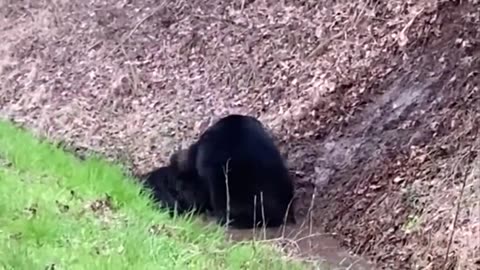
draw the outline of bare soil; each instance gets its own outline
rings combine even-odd
[[[273,130],[296,178],[299,226],[280,233],[268,232],[269,237],[295,244],[294,253],[305,258],[322,257],[331,262],[340,262],[348,250],[367,259],[378,269],[478,269],[480,264],[480,159],[477,155],[480,99],[480,3],[476,1],[405,1],[346,1],[270,0],[220,1],[90,0],[16,1],[2,0],[0,8],[0,115],[20,123],[49,138],[63,141],[78,153],[97,152],[126,163],[137,175],[164,163],[172,152],[192,142],[205,127],[227,113],[244,113],[257,116]],[[231,232],[237,240],[251,237],[251,233]],[[315,239],[302,245],[302,239]],[[357,267],[366,267],[363,260]]]

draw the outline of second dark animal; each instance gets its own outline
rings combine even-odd
[[[186,175],[181,173],[173,166],[169,165],[155,169],[142,177],[144,179],[143,186],[151,190],[152,197],[155,202],[160,204],[160,206],[168,211],[172,217],[176,210],[177,214],[195,213],[203,213],[209,209],[209,198],[207,192],[195,178],[186,177]]]

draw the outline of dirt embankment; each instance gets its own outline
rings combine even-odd
[[[0,39],[0,113],[54,139],[63,140],[76,149],[91,150],[127,162],[138,174],[162,164],[178,145],[187,146],[204,127],[225,113],[248,113],[260,117],[276,134],[298,180],[299,216],[310,210],[309,227],[336,233],[346,246],[386,269],[441,269],[445,264],[457,269],[475,269],[479,263],[479,180],[474,164],[479,162],[476,156],[479,98],[479,4],[475,1],[361,1],[153,1],[70,1],[4,1],[1,6]],[[312,248],[306,255],[316,255]]]
[[[338,132],[329,134],[319,149],[326,160],[320,166],[329,183],[323,188],[317,201],[314,219],[328,231],[341,232],[345,243],[359,253],[375,259],[377,263],[390,269],[446,269],[476,269],[480,267],[479,216],[480,181],[478,169],[480,99],[480,42],[478,8],[467,3],[459,4],[448,3],[442,6],[434,16],[434,23],[426,23],[416,31],[430,34],[422,36],[401,52],[402,62],[377,88],[381,91],[362,111],[353,115],[352,121]]]

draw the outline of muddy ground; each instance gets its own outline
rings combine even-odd
[[[0,114],[52,139],[63,141],[79,153],[97,152],[125,163],[136,173],[142,173],[165,162],[172,152],[192,142],[205,127],[227,113],[245,113],[259,117],[275,134],[296,178],[298,204],[297,215],[306,221],[289,230],[303,233],[282,233],[287,252],[307,258],[341,261],[347,249],[368,260],[379,269],[478,269],[480,265],[480,184],[477,131],[479,127],[480,5],[478,1],[319,1],[282,0],[219,1],[91,0],[16,1],[2,0],[0,8]],[[234,238],[244,238],[250,233],[234,233]],[[300,244],[307,238],[316,245]]]

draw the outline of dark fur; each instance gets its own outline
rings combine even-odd
[[[174,166],[164,166],[156,169],[144,176],[144,186],[150,189],[152,193],[153,200],[169,211],[170,215],[173,215],[175,210],[176,210],[178,214],[183,214],[191,212],[196,213],[202,213],[206,211],[208,207],[208,195],[202,186],[198,186],[199,182],[195,181],[189,181],[193,178],[184,178]]]
[[[225,224],[227,216],[225,174],[225,168],[228,160],[228,176],[230,200],[230,217],[231,225],[238,228],[252,228],[256,219],[257,225],[264,225],[262,221],[262,195],[263,197],[263,210],[267,227],[274,227],[282,225],[289,207],[287,222],[295,222],[293,211],[293,203],[294,187],[283,159],[272,139],[259,121],[253,117],[240,115],[231,115],[221,119],[206,130],[194,144],[186,151],[182,151],[173,155],[171,159],[171,166],[190,179],[195,179],[203,186],[208,189],[209,205],[220,224]],[[256,214],[253,210],[256,204]]]

